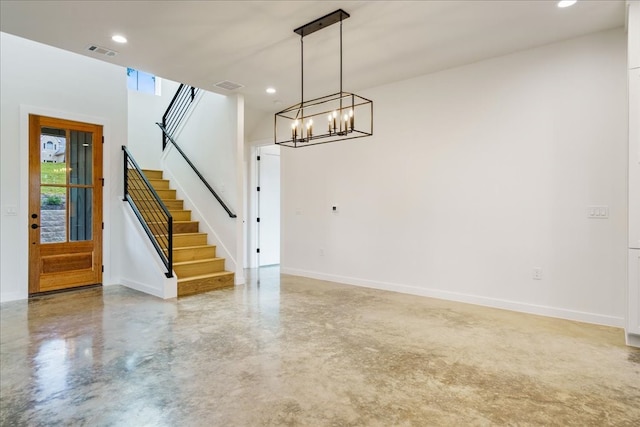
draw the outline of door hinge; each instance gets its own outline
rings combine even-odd
[[[102,136],[102,142],[104,145],[104,136]]]
[[[101,227],[102,225],[102,230],[104,230],[104,222],[102,222]]]
[[[101,271],[104,272],[104,265],[101,266]]]
[[[100,179],[102,183],[102,187],[104,187],[105,179],[104,178],[100,178]]]
[[[257,156],[257,161],[260,161],[261,160],[260,156]]]
[[[257,220],[258,224],[260,222],[260,218],[258,216]]]
[[[257,252],[258,253],[260,253],[260,249],[258,247]]]
[[[257,189],[258,193],[260,191],[260,187],[258,185]]]

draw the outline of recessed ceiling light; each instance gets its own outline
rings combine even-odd
[[[578,1],[576,0],[562,0],[558,2],[557,6],[560,8],[565,8],[573,5]]]
[[[272,87],[268,87],[266,90],[267,93],[270,94],[274,94],[276,93],[276,89]]]
[[[127,39],[124,36],[120,35],[115,35],[111,37],[114,42],[121,43],[127,43]]]

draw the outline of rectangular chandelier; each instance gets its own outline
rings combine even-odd
[[[287,108],[275,114],[274,121],[274,140],[276,144],[296,148],[369,136],[373,135],[373,101],[353,93],[343,91],[342,84],[342,21],[351,15],[340,9],[294,30],[301,38],[301,102]],[[331,25],[340,22],[340,71],[339,92],[310,100],[304,101],[304,52],[303,37]]]

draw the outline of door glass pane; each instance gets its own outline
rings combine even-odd
[[[41,187],[41,193],[40,202],[41,206],[40,213],[40,243],[57,243],[66,241],[66,187]]]
[[[70,241],[92,240],[92,189],[88,188],[70,188],[69,223]]]
[[[69,164],[70,170],[70,184],[92,185],[92,133],[88,132],[70,130],[70,135],[69,154],[70,160]]]
[[[66,131],[62,129],[47,128],[43,127],[41,130],[40,142],[41,156],[41,184],[66,184]]]

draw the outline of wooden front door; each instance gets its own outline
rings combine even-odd
[[[29,294],[102,283],[102,126],[34,115],[29,116],[29,181]]]

